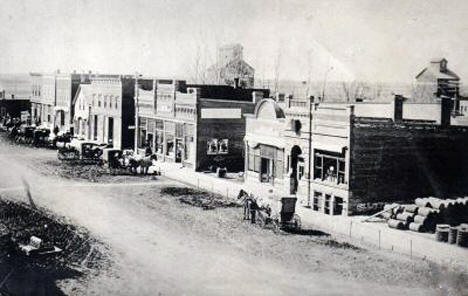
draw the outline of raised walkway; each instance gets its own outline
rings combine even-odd
[[[446,265],[453,265],[461,267],[468,271],[468,248],[463,248],[445,243],[437,242],[432,234],[398,230],[389,228],[385,223],[373,222],[361,222],[366,217],[360,216],[331,216],[321,213],[316,212],[302,206],[298,206],[296,210],[300,217],[304,228],[321,230],[339,236],[346,236],[352,240],[356,240],[373,246],[382,249],[394,251],[408,256],[428,259],[434,262]],[[228,198],[236,198],[240,190],[246,188],[242,181],[234,179],[218,178],[213,174],[208,174],[194,171],[188,168],[182,168],[179,164],[158,162],[155,167],[161,170],[163,176],[197,188],[222,195]]]

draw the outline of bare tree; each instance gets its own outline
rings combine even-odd
[[[281,42],[280,45],[276,57],[275,55],[274,68],[274,91],[275,93],[279,91],[279,87],[280,71],[281,63],[282,49]]]
[[[364,83],[354,80],[355,81],[348,82],[344,81],[341,83],[342,87],[342,89],[346,102],[352,102],[356,101],[356,99],[365,97],[364,96],[366,87]]]

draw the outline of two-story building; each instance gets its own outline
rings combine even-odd
[[[34,73],[30,73],[31,83],[31,114],[33,122],[51,129],[56,127],[63,132],[69,131],[73,132],[73,99],[78,89],[78,86],[83,83],[89,83],[89,74],[67,73],[60,73],[60,71],[48,74]]]
[[[43,74],[41,77],[41,90],[40,94],[41,114],[40,116],[41,120],[40,124],[46,127],[53,129],[55,120],[55,114],[54,110],[55,104],[55,95],[56,87],[55,78],[55,74]]]
[[[268,94],[268,90],[260,90],[236,88],[230,86],[212,85],[187,85],[185,81],[156,79],[146,85],[140,83],[137,92],[137,110],[138,118],[137,147],[142,150],[148,144],[161,161],[180,163],[197,171],[204,170],[214,166],[225,167],[230,171],[242,171],[244,155],[243,139],[245,135],[245,123],[244,114],[253,112],[255,101]]]
[[[82,138],[100,143],[112,144],[114,148],[123,149],[132,149],[134,142],[134,134],[135,106],[134,102],[135,84],[135,76],[127,75],[96,74],[89,77],[91,83],[79,85],[72,104],[74,107],[74,129],[77,136]]]
[[[459,157],[468,142],[468,128],[451,125],[451,111],[452,101],[448,98],[432,104],[405,103],[405,98],[396,95],[394,102],[377,104],[359,103],[352,104],[338,103],[315,103],[311,101],[294,105],[301,105],[302,111],[307,114],[311,123],[304,132],[307,136],[302,137],[302,125],[294,119],[287,119],[287,112],[291,112],[291,101],[283,103],[273,99],[264,99],[257,104],[254,115],[247,116],[245,144],[247,153],[245,175],[246,188],[260,196],[269,196],[271,192],[277,197],[293,194],[297,196],[301,204],[315,211],[331,215],[344,215],[361,213],[370,204],[381,202],[410,201],[420,196],[436,196],[443,197],[468,194],[466,178],[468,171],[468,159]]]
[[[460,83],[460,77],[448,68],[448,61],[444,58],[438,58],[430,61],[429,65],[422,70],[415,78],[415,85],[412,97],[413,100],[417,102],[432,102],[443,97],[447,97],[457,99],[459,95]]]
[[[42,114],[41,93],[42,79],[42,74],[40,73],[30,73],[31,81],[31,100],[30,98],[31,106],[31,118],[33,123],[40,123],[42,118],[41,116]]]

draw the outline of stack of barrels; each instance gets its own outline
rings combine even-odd
[[[423,230],[422,226],[415,223],[415,217],[418,211],[418,207],[414,205],[406,205],[390,204],[384,206],[384,209],[392,209],[382,214],[385,219],[387,219],[387,224],[392,228],[404,230],[410,229],[410,230],[422,232]]]
[[[384,209],[389,209],[381,215],[387,220],[387,224],[392,228],[420,232],[436,232],[436,240],[461,245],[459,246],[468,247],[468,197],[452,199],[441,199],[432,197],[426,198],[417,198],[414,204],[389,204],[384,206]]]

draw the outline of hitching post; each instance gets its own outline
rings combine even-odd
[[[412,260],[412,241],[410,238],[410,257]]]

